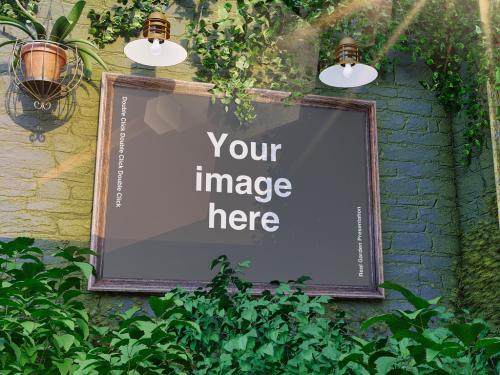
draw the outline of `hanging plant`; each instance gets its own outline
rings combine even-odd
[[[292,32],[302,21],[297,15],[291,15],[289,8],[280,1],[256,1],[243,0],[237,2],[235,11],[232,4],[226,3],[218,9],[217,18],[213,21],[200,15],[200,19],[188,25],[188,35],[192,41],[191,52],[200,59],[201,67],[197,72],[197,78],[214,84],[214,101],[217,96],[228,111],[231,104],[235,104],[235,114],[241,124],[247,124],[256,118],[251,96],[247,89],[257,86],[294,92],[296,96],[304,93],[304,88],[310,80],[300,66],[282,45],[283,40],[282,35]]]
[[[463,153],[465,162],[470,163],[472,157],[481,153],[484,145],[485,130],[488,126],[488,107],[485,89],[485,84],[488,77],[488,61],[484,58],[486,49],[483,39],[478,5],[477,1],[469,1],[451,2],[444,0],[429,0],[406,32],[408,37],[402,47],[410,52],[415,60],[419,57],[428,65],[432,72],[430,79],[421,82],[425,88],[435,93],[437,98],[449,115],[453,118],[459,111],[464,110],[467,117],[466,125],[463,134],[464,138]],[[440,13],[435,11],[441,9]]]
[[[12,27],[20,31],[32,41],[22,45],[21,50],[14,53],[24,61],[25,73],[26,77],[38,78],[43,77],[49,80],[57,80],[62,69],[66,63],[66,48],[73,48],[77,51],[83,63],[85,76],[90,79],[92,71],[92,63],[96,63],[107,69],[106,65],[96,52],[96,46],[88,40],[70,38],[71,33],[78,22],[85,6],[85,1],[81,0],[75,3],[67,16],[62,16],[56,19],[50,33],[30,10],[26,9],[20,2],[16,0],[14,14],[19,16],[15,18],[7,15],[0,15],[0,25]],[[0,47],[11,44],[15,44],[18,40],[8,40],[0,43]]]

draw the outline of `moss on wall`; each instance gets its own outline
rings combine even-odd
[[[500,230],[498,226],[498,216],[495,197],[495,186],[491,145],[489,134],[490,130],[485,128],[485,136],[486,146],[481,154],[472,160],[471,165],[464,165],[462,157],[463,133],[467,119],[465,113],[461,112],[454,116],[452,126],[455,161],[457,202],[458,214],[461,235],[460,248],[460,266],[458,270],[458,286],[454,302],[456,307],[466,309],[481,316],[498,328],[500,327]]]
[[[480,222],[472,227],[463,235],[462,244],[462,255],[461,266],[459,274],[459,291],[457,297],[457,305],[468,310],[475,315],[479,315],[487,320],[498,328],[500,328],[500,311],[499,307],[500,295],[500,271],[500,231],[496,222]]]

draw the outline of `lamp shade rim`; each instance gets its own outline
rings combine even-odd
[[[161,53],[153,54],[151,50],[151,43],[146,39],[139,39],[130,42],[125,46],[124,51],[125,55],[131,60],[142,65],[159,67],[172,66],[183,62],[187,57],[187,51],[180,45],[172,41],[166,40],[161,44]]]
[[[334,65],[327,68],[322,71],[319,76],[320,81],[327,85],[342,88],[350,88],[362,86],[373,82],[378,76],[377,70],[371,66],[359,63],[356,63],[352,68],[352,72],[348,78],[343,73],[344,67],[339,64]]]

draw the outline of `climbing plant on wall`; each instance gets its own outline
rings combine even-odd
[[[169,5],[169,1],[157,0],[146,0],[148,1],[134,0],[130,1],[126,0],[118,0],[116,5],[110,10],[102,14],[98,13],[93,9],[89,11],[88,16],[91,22],[89,33],[92,37],[93,41],[101,48],[106,44],[114,42],[119,37],[128,37],[137,35],[142,28],[144,22],[152,11],[160,11],[164,7]]]
[[[347,11],[348,3],[342,2],[330,3],[327,11],[346,15],[334,23],[323,28],[321,33],[320,66],[325,67],[333,63],[334,48],[331,43],[345,35],[351,35],[357,40],[362,52],[364,60],[373,65],[378,69],[387,69],[398,62],[388,57],[387,53],[391,50],[401,51],[410,53],[414,60],[422,59],[432,71],[430,79],[422,82],[423,87],[435,93],[437,98],[451,117],[463,109],[468,118],[463,135],[464,139],[463,154],[466,162],[470,162],[472,155],[480,153],[484,145],[485,129],[488,125],[487,97],[485,89],[491,62],[487,60],[477,0],[460,1],[432,0],[424,1],[404,0],[393,0],[389,17],[380,16],[374,17],[373,8],[379,12],[390,11],[379,2],[374,2],[355,12]],[[313,1],[290,1],[291,5],[297,7],[300,13],[300,3],[304,3],[306,11],[314,24],[314,19],[322,16],[310,10]],[[498,37],[498,27],[500,19],[498,9],[493,9],[489,12],[494,15],[491,24],[495,28],[493,34]],[[499,7],[497,3],[491,5],[495,8]],[[402,27],[406,22],[408,27]]]
[[[258,85],[276,89],[284,89],[302,93],[305,82],[298,65],[287,54],[286,48],[279,43],[282,35],[298,25],[303,20],[296,15],[290,17],[290,12],[281,1],[262,2],[242,1],[235,4],[226,3],[218,9],[216,20],[211,21],[205,18],[210,1],[202,1],[196,11],[195,20],[188,24],[187,33],[192,42],[191,49],[199,58],[201,66],[198,72],[198,79],[216,84],[212,92],[220,97],[228,112],[230,104],[235,104],[235,113],[242,123],[248,123],[254,119],[255,115],[248,89]],[[168,2],[162,2],[157,0],[137,1],[121,0],[113,9],[102,15],[92,11],[88,14],[91,21],[90,31],[95,43],[101,46],[114,41],[120,36],[127,38],[137,34],[150,12],[169,6]]]
[[[260,2],[240,1],[234,10],[229,2],[219,9],[217,18],[213,21],[202,18],[188,26],[188,35],[192,40],[192,49],[200,57],[201,67],[198,71],[198,78],[215,83],[214,94],[219,95],[227,111],[232,102],[236,103],[235,114],[242,123],[248,123],[255,118],[254,108],[247,90],[252,87],[257,86],[294,92],[303,92],[308,73],[299,69],[299,65],[288,52],[281,42],[281,36],[291,32],[303,22],[299,16],[291,15],[285,4],[278,2]]]
[[[0,16],[6,16],[19,19],[24,21],[28,19],[24,14],[18,11],[15,0],[0,0]],[[19,1],[20,4],[27,10],[32,13],[37,13],[38,9],[38,0],[29,0],[25,1]]]
[[[484,88],[492,62],[487,60],[477,0],[452,1],[442,0],[393,0],[388,7],[385,1],[361,1],[353,11],[351,2],[340,0],[239,0],[219,5],[216,16],[208,17],[208,9],[215,0],[203,0],[196,4],[194,19],[187,27],[187,34],[191,42],[190,49],[198,64],[197,78],[215,84],[214,90],[228,110],[233,104],[236,115],[242,123],[250,123],[255,116],[250,96],[247,91],[250,87],[263,87],[293,91],[298,95],[307,93],[318,72],[304,72],[283,43],[284,39],[302,36],[305,22],[319,32],[319,69],[333,63],[333,52],[339,39],[346,35],[353,36],[359,44],[364,60],[380,69],[387,69],[398,62],[387,57],[390,50],[408,51],[415,59],[422,59],[432,71],[430,79],[422,82],[424,87],[434,92],[446,111],[452,116],[462,110],[468,116],[464,135],[464,156],[468,161],[483,149],[485,129],[488,125],[487,100]],[[94,42],[102,47],[120,37],[129,38],[138,34],[146,18],[152,11],[167,9],[172,2],[167,0],[118,0],[117,4],[103,15],[91,10],[88,15],[91,23],[89,33]],[[490,2],[494,40],[498,46],[499,2]],[[1,0],[0,12],[5,15],[14,13],[13,0]],[[24,3],[29,9],[36,10],[37,1],[31,0]],[[493,83],[500,81],[500,70],[495,77],[490,77]]]
[[[484,143],[484,130],[488,125],[487,99],[485,90],[488,68],[477,1],[461,1],[429,0],[419,13],[406,32],[407,37],[401,44],[401,48],[410,52],[414,58],[420,58],[433,70],[430,80],[421,82],[424,87],[434,92],[446,111],[451,115],[455,114],[462,109],[466,111],[468,121],[464,133],[464,157],[469,161],[473,154],[481,151]]]

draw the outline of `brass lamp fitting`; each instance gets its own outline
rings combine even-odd
[[[340,42],[335,51],[335,56],[337,63],[343,66],[347,64],[354,65],[360,61],[360,55],[359,50],[356,43],[354,39],[350,37],[344,37]]]
[[[161,44],[166,40],[170,39],[170,25],[165,14],[161,12],[152,12],[144,24],[143,31],[143,36],[148,39],[148,41],[152,43],[154,39],[158,39]]]

